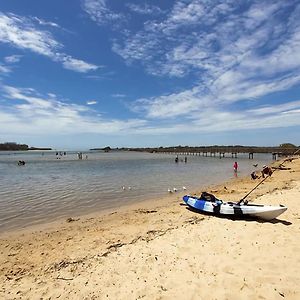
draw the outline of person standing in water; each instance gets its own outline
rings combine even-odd
[[[235,161],[233,165],[234,172],[237,172],[238,168],[238,163]]]

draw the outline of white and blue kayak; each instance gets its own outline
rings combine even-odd
[[[210,213],[216,215],[220,215],[236,217],[254,217],[266,220],[270,220],[274,219],[280,215],[288,209],[284,205],[277,206],[273,206],[254,204],[229,202],[224,202],[216,198],[207,200],[206,198],[202,197],[198,198],[195,196],[185,195],[183,198],[184,202],[190,207],[198,211]]]

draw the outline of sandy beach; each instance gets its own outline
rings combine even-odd
[[[7,299],[300,299],[300,206],[300,159],[284,162],[285,170],[277,170],[258,187],[247,199],[251,202],[274,205],[284,204],[289,208],[286,212],[273,221],[245,220],[236,220],[195,213],[187,209],[182,200],[182,194],[174,193],[164,198],[133,205],[109,212],[81,217],[71,216],[66,220],[37,227],[3,234],[0,237],[0,299]],[[235,201],[240,199],[260,181],[252,181],[250,178],[238,178],[220,185],[189,192],[199,194],[205,190],[226,201]],[[278,166],[281,161],[276,161],[273,166]]]

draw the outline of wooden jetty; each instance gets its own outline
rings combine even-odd
[[[126,150],[134,151],[138,151],[156,153],[172,154],[178,156],[186,156],[190,155],[197,156],[226,158],[238,158],[238,154],[248,154],[248,159],[254,159],[255,154],[262,153],[271,154],[273,159],[276,160],[278,157],[291,155],[295,153],[295,152],[299,152],[300,148],[292,145],[294,147],[284,147],[281,145],[278,147],[268,147],[246,146],[239,146],[241,145],[233,146],[198,146],[194,147],[186,146],[161,147],[157,148],[131,148]]]

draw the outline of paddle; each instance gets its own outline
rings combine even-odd
[[[253,191],[261,184],[269,177],[271,176],[269,175],[268,175],[262,180],[251,190],[241,199],[236,203],[240,205]]]
[[[269,175],[268,175],[262,180],[260,181],[262,182],[260,182],[250,191],[241,199],[237,202],[237,204],[241,204],[256,188],[261,184],[269,177],[271,176]],[[297,154],[300,150],[300,148],[296,150],[292,155],[293,155]],[[288,159],[286,159],[278,166],[282,166],[284,162],[288,161]],[[277,171],[275,170],[279,169],[281,168],[277,168],[273,171]]]

